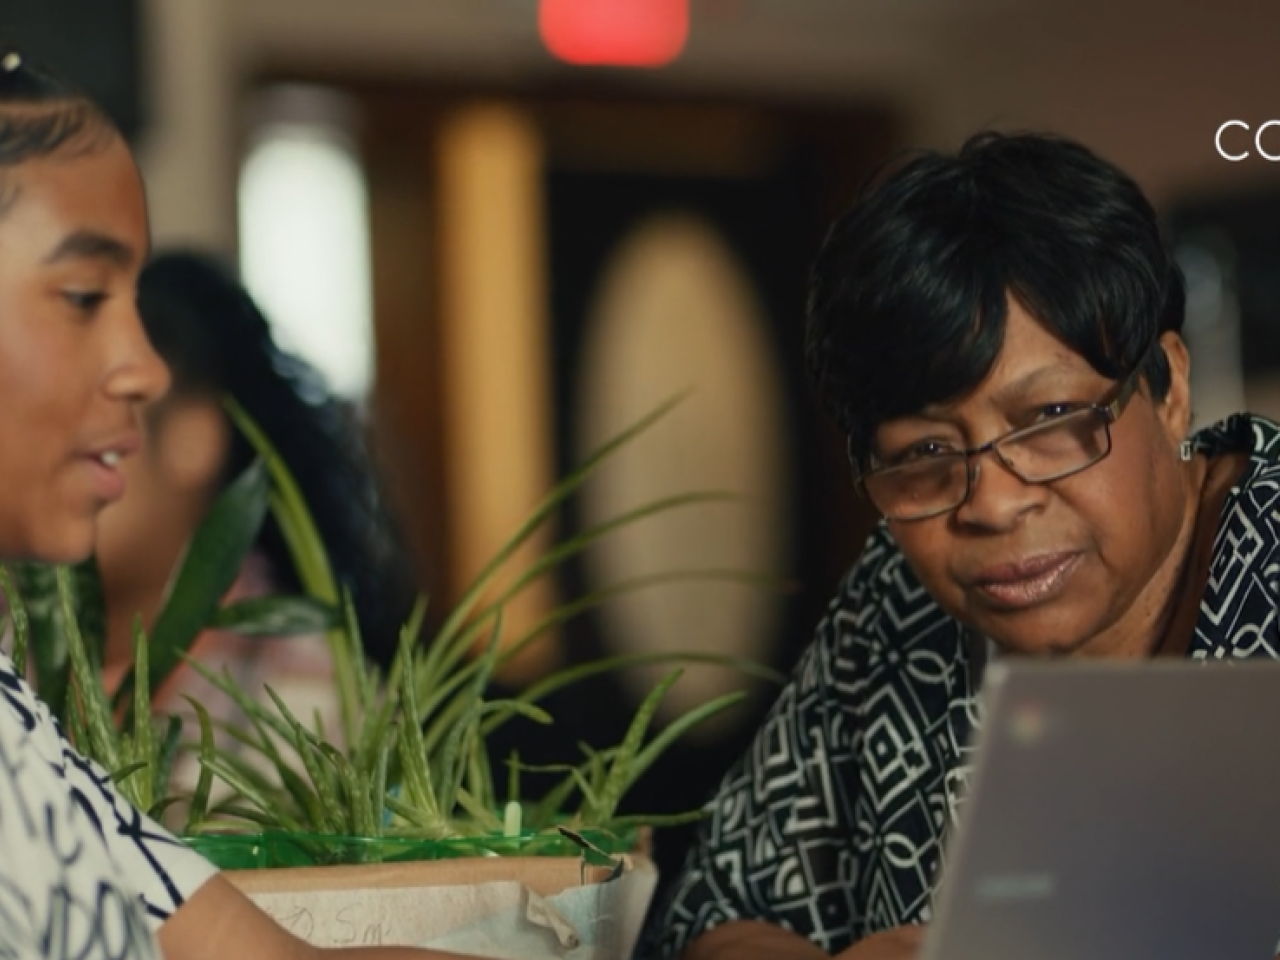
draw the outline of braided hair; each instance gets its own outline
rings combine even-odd
[[[16,199],[16,188],[7,182],[3,171],[29,161],[66,151],[89,152],[103,148],[119,135],[114,123],[100,107],[72,86],[44,69],[17,50],[0,42],[0,214]]]

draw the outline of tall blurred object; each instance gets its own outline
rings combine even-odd
[[[1229,236],[1220,227],[1209,225],[1187,229],[1178,241],[1175,252],[1186,279],[1187,298],[1184,337],[1192,353],[1191,381],[1196,427],[1213,423],[1245,407],[1239,303],[1236,282],[1236,249]]]
[[[322,86],[284,85],[263,90],[255,104],[255,119],[241,173],[239,203],[241,265],[247,287],[262,304],[284,346],[309,360],[325,376],[329,390],[356,403],[366,400],[373,383],[373,331],[368,196],[356,143],[357,109],[348,97]]]
[[[544,251],[545,214],[542,194],[543,146],[539,132],[525,112],[500,102],[459,106],[440,127],[438,143],[440,271],[445,421],[450,453],[445,469],[451,502],[452,558],[455,597],[481,572],[553,484]],[[503,608],[503,644],[524,635],[544,618],[553,605],[553,583],[543,577],[512,598]],[[543,641],[508,662],[506,676],[514,682],[526,682],[552,665],[558,656],[556,644]],[[518,550],[507,570],[524,570],[550,544],[541,534]],[[512,572],[500,580],[497,591],[510,586],[516,576]]]
[[[689,0],[540,0],[539,25],[544,44],[555,57],[572,64],[588,66],[659,67],[673,61],[684,48],[689,32]]]
[[[1197,423],[1210,422],[1244,408],[1272,417],[1280,417],[1280,250],[1280,191],[1274,188],[1227,195],[1188,198],[1172,206],[1167,217],[1179,259],[1188,283],[1186,337],[1192,358],[1193,405]]]
[[[594,544],[583,571],[593,591],[684,570],[746,570],[783,580],[793,570],[789,540],[795,457],[785,429],[794,417],[773,334],[776,327],[749,274],[718,225],[706,217],[666,211],[639,218],[606,261],[585,322],[576,377],[577,452],[580,459],[666,399],[688,389],[694,392],[667,423],[618,453],[583,492],[581,514],[590,527],[643,503],[702,489],[733,493],[733,503],[707,505],[654,517]],[[785,598],[759,585],[696,579],[616,596],[601,608],[602,630],[610,645],[625,655],[696,648],[765,663],[775,658]],[[706,702],[743,686],[744,678],[730,671],[693,667],[660,705],[658,720],[666,723]],[[620,677],[637,703],[671,666],[661,664]],[[738,718],[726,715],[692,732],[699,739],[722,737]]]
[[[0,0],[0,37],[66,77],[102,105],[128,139],[135,140],[143,128],[146,117],[141,94],[142,73],[140,65],[141,25],[137,0]]]

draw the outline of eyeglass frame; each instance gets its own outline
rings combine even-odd
[[[1034,485],[1050,483],[1081,473],[1106,459],[1113,447],[1110,429],[1118,420],[1137,390],[1142,371],[1159,344],[1158,339],[1150,344],[1130,371],[1096,402],[1080,404],[1059,418],[1014,429],[977,447],[943,455],[963,458],[965,462],[965,485],[963,497],[949,507],[922,515],[904,518],[889,518],[868,493],[865,486],[865,478],[903,469],[911,464],[897,464],[854,473],[853,482],[855,490],[884,516],[897,522],[907,523],[933,519],[958,509],[971,499],[978,472],[976,459],[994,450],[1000,463],[1023,483]],[[1086,412],[1100,415],[1107,447],[1100,456],[1080,466],[1053,476],[1036,480],[1027,480],[996,448],[1011,441],[1050,429],[1064,419]],[[853,449],[853,437],[849,436],[846,441],[847,455],[856,472],[859,467],[859,461]]]

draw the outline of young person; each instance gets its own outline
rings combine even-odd
[[[140,447],[139,409],[166,393],[169,377],[139,321],[135,300],[138,274],[148,253],[149,238],[142,182],[128,147],[100,110],[9,50],[0,49],[0,558],[66,563],[84,560],[93,549],[98,513],[125,493],[121,463]],[[123,800],[104,771],[72,750],[47,708],[15,672],[12,661],[0,654],[0,956],[16,958],[131,960],[164,956],[169,960],[282,960],[322,954],[286,932],[205,861]],[[357,956],[429,960],[441,953],[388,949],[357,951]]]

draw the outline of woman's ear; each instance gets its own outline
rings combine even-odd
[[[1160,344],[1166,356],[1170,372],[1170,386],[1163,400],[1155,405],[1156,413],[1162,420],[1173,443],[1177,444],[1187,437],[1191,425],[1190,367],[1190,356],[1184,341],[1177,332],[1167,331],[1160,336]]]

